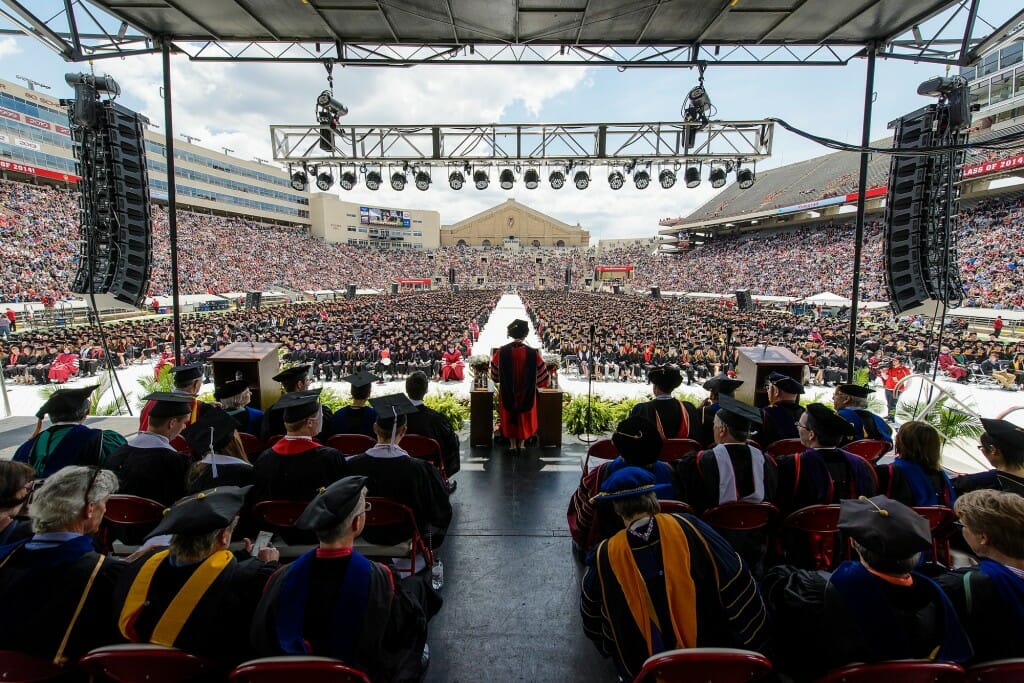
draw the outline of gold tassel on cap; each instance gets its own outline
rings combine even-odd
[[[870,503],[882,517],[888,517],[890,513],[886,510],[881,508],[867,497],[862,495],[859,499]]]

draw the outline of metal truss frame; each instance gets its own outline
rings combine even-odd
[[[273,158],[276,162],[309,165],[335,164],[477,166],[494,164],[620,166],[648,163],[675,163],[709,161],[751,162],[770,157],[775,126],[770,120],[755,121],[712,121],[707,124],[674,122],[634,123],[495,124],[473,125],[339,126],[333,129],[315,125],[270,125]]]

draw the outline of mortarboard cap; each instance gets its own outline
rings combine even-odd
[[[719,375],[708,380],[702,385],[705,390],[718,394],[719,396],[724,395],[732,396],[736,389],[743,384],[743,380],[737,380],[730,378],[725,375]]]
[[[68,389],[59,389],[52,394],[36,412],[36,416],[40,421],[47,415],[53,412],[62,413],[76,412],[84,402],[88,400],[93,391],[99,386],[93,385],[88,387]]]
[[[981,418],[981,423],[985,431],[1001,451],[1012,453],[1024,451],[1024,429],[1004,419]]]
[[[397,393],[375,398],[371,398],[369,402],[377,413],[377,424],[386,429],[390,429],[393,423],[392,422],[396,417],[416,413],[418,409],[405,394]]]
[[[163,518],[154,530],[147,535],[147,539],[162,535],[172,534],[179,535],[201,535],[224,529],[230,525],[243,507],[247,493],[252,487],[223,486],[211,489],[183,498],[166,510]]]
[[[320,410],[319,399],[321,389],[288,393],[281,397],[274,407],[283,410],[283,421],[289,424],[310,417]]]
[[[668,484],[657,484],[653,473],[643,468],[629,466],[617,470],[601,483],[598,494],[591,498],[591,503],[604,500],[611,500],[642,495],[647,493],[665,491],[672,487]]]
[[[663,445],[663,441],[657,429],[656,424],[645,418],[637,416],[631,416],[619,423],[611,438],[618,451],[625,461],[632,465],[643,466],[651,465],[658,460]]]
[[[869,388],[871,387],[854,384],[840,384],[836,386],[837,390],[849,396],[860,398],[866,398],[876,390]]]
[[[855,431],[854,425],[821,403],[810,403],[805,409],[808,415],[808,428],[817,433],[830,436],[852,436]]]
[[[272,377],[273,381],[285,384],[292,384],[304,378],[308,375],[311,366],[308,364],[301,364],[283,370],[276,375]]]
[[[523,339],[528,335],[529,327],[527,321],[520,319],[515,319],[507,326],[507,333],[510,338],[517,339]]]
[[[909,507],[884,495],[841,500],[838,528],[853,537],[859,545],[888,559],[896,560],[909,558],[932,547],[932,538],[928,521]]]
[[[759,409],[740,401],[729,395],[721,394],[719,398],[719,409],[715,415],[720,418],[723,423],[730,428],[742,432],[748,432],[763,422]]]
[[[241,379],[227,382],[215,388],[214,395],[214,399],[218,399],[233,397],[239,395],[249,388],[249,384],[247,380]]]
[[[800,382],[789,376],[775,372],[771,372],[768,378],[768,382],[775,386],[779,391],[790,394],[800,394],[804,393],[804,387]]]
[[[224,410],[214,407],[210,407],[205,410],[200,418],[182,432],[182,436],[188,443],[194,456],[201,457],[210,452],[211,444],[211,429],[213,430],[212,443],[214,451],[220,452],[223,447],[228,444],[239,427],[238,422]]]
[[[320,530],[331,529],[345,520],[355,507],[369,477],[361,476],[347,476],[333,483],[321,491],[307,506],[295,523],[295,527],[302,530]]]
[[[174,383],[179,386],[187,384],[203,377],[203,366],[199,363],[190,364],[172,367],[170,371],[174,376]]]
[[[150,417],[176,417],[192,413],[192,402],[197,399],[189,394],[170,392],[154,392],[142,398],[143,400],[155,402],[149,413]]]
[[[680,371],[676,368],[672,366],[659,366],[648,371],[648,378],[651,383],[656,385],[665,391],[670,392],[678,387],[682,382],[682,377]]]
[[[341,380],[349,383],[354,387],[360,387],[372,384],[382,379],[381,378],[367,371],[363,370],[357,373],[341,378]]]

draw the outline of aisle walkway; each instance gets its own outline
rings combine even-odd
[[[534,328],[527,315],[526,310],[521,298],[516,294],[503,294],[496,307],[490,316],[486,325],[482,328],[478,339],[473,346],[472,355],[490,355],[492,349],[502,346],[510,340],[507,334],[507,326],[517,318],[525,320],[530,324],[530,332],[526,339],[526,343],[534,347],[540,347],[540,340]]]

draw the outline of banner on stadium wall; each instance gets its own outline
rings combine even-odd
[[[17,112],[1,107],[0,108],[0,117],[1,117],[16,121],[21,121],[21,115]]]
[[[10,139],[6,134],[0,134],[0,144],[11,144]]]
[[[785,207],[777,209],[777,214],[783,214],[807,210],[811,210],[832,205],[843,204],[857,201],[859,197],[859,192],[855,192],[844,195]],[[887,186],[877,186],[868,189],[864,196],[868,199],[887,195]]]
[[[428,278],[424,279],[397,279],[397,283],[401,285],[430,285],[432,281]]]
[[[40,151],[41,147],[38,143],[20,138],[15,138],[15,143],[17,146],[35,151]]]
[[[53,130],[65,136],[70,136],[71,132],[69,128],[27,115],[23,115],[15,111],[6,108],[0,107],[0,117],[15,121],[22,121],[25,123],[44,130]]]
[[[599,266],[595,268],[595,272],[601,273],[610,272],[632,272],[635,268],[632,266]]]
[[[963,167],[963,178],[975,177],[992,173],[1024,166],[1024,154],[1018,154],[1018,155],[998,160]]]
[[[78,176],[71,174],[39,168],[33,166],[2,160],[0,160],[0,171],[9,171],[27,174],[50,179],[76,183],[81,179]]]

